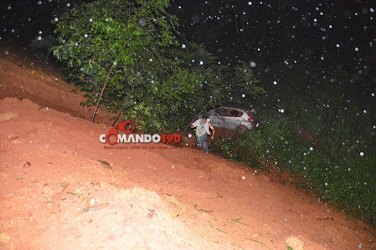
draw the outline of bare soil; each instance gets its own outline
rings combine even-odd
[[[376,249],[375,229],[363,222],[346,217],[343,213],[294,188],[279,181],[269,174],[231,162],[211,154],[207,155],[196,149],[175,147],[162,144],[133,145],[107,147],[99,142],[99,135],[107,132],[110,127],[103,123],[112,124],[114,116],[101,111],[97,123],[90,122],[91,110],[79,105],[84,99],[82,94],[63,81],[58,71],[42,69],[29,61],[10,52],[6,55],[0,51],[0,130],[0,249],[286,249],[287,244],[297,249]]]

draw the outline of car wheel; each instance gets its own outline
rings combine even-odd
[[[239,126],[238,125],[237,132],[239,134],[241,134],[247,131],[247,127],[243,125]]]

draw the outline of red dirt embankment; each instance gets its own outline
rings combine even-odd
[[[119,147],[106,148],[99,141],[99,135],[110,129],[107,125],[93,123],[79,117],[90,118],[91,112],[78,105],[85,99],[78,93],[71,93],[72,88],[52,74],[48,74],[36,68],[27,67],[24,60],[15,62],[15,58],[3,57],[0,61],[0,96],[20,97],[24,99],[6,98],[0,101],[0,249],[286,249],[286,243],[295,249],[327,249],[376,249],[375,231],[372,227],[360,221],[349,219],[342,213],[293,188],[272,180],[266,174],[228,161],[213,155],[206,155],[197,150],[163,145],[145,145],[141,148]],[[99,115],[102,120],[110,119],[105,115]]]

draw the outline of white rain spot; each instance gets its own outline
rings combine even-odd
[[[7,9],[10,10],[11,8],[10,4]]]
[[[153,60],[154,59],[150,58],[149,61],[152,62]]]
[[[311,150],[309,151],[313,151],[313,147],[308,148]]]
[[[6,50],[3,52],[7,55],[10,53],[8,52],[10,51]]]
[[[203,61],[200,61],[200,65],[203,65],[204,64]]]
[[[331,25],[329,25],[329,28],[333,28],[333,26]]]
[[[37,33],[41,35],[42,33],[42,31],[40,31]]]
[[[367,110],[363,110],[363,113],[366,114],[367,112]]]
[[[243,99],[245,96],[245,94],[242,94]]]
[[[39,40],[42,40],[42,38],[43,37],[39,36],[38,35],[37,40],[41,41]]]
[[[192,138],[192,134],[188,134],[188,138]]]
[[[42,1],[38,1],[37,4],[40,5],[42,4]]]
[[[328,183],[325,183],[325,186],[328,186]]]
[[[94,20],[91,18],[90,17],[89,22],[92,22]]]
[[[374,97],[375,95],[375,93],[371,93],[371,96]]]
[[[54,19],[55,22],[58,22],[59,19],[56,17]]]
[[[105,21],[108,22],[109,20],[110,19],[106,18]]]
[[[376,11],[372,8],[370,8],[370,12],[374,13]]]
[[[357,47],[356,46],[355,51],[359,51],[359,48]]]
[[[87,38],[88,36],[89,35],[85,34],[84,37]]]
[[[184,44],[182,44],[181,48],[185,49],[186,47],[186,45]]]
[[[336,47],[339,48],[341,46],[338,44],[336,44]]]
[[[178,9],[182,9],[182,7],[180,6],[178,6]]]
[[[245,180],[245,176],[242,176],[242,180]]]
[[[250,67],[253,68],[254,68],[258,65],[253,61],[250,62]]]
[[[276,85],[277,85],[277,81],[273,81],[273,84]]]
[[[70,7],[70,3],[67,3],[66,6],[69,7]]]
[[[286,111],[283,109],[278,109],[278,112],[283,113]]]
[[[363,157],[364,156],[364,152],[360,152],[359,155]]]
[[[284,64],[288,65],[289,64],[287,60],[286,61],[285,59]]]

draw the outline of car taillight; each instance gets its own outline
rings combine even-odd
[[[248,119],[248,120],[251,124],[253,121],[253,116],[250,115]]]

